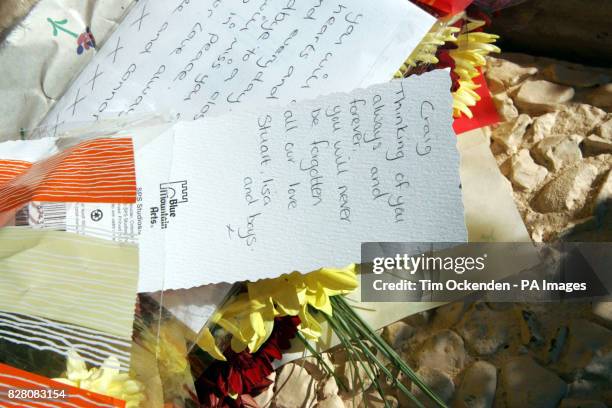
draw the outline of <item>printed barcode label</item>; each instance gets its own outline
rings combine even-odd
[[[36,228],[58,230],[66,230],[66,203],[60,202],[31,202],[16,213],[15,224],[19,226],[29,226]]]
[[[57,229],[66,230],[66,203],[60,202],[48,202],[46,203],[42,203],[40,204],[42,216],[42,220],[41,224],[43,228]]]
[[[33,228],[65,231],[114,241],[118,242],[137,243],[138,225],[135,206],[130,204],[116,204],[45,202],[31,202],[15,213],[15,225]]]
[[[25,206],[19,210],[15,215],[15,226],[30,226],[29,211],[29,206]]]

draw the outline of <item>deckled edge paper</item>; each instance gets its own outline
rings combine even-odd
[[[140,223],[141,291],[186,288],[210,283],[242,281],[273,277],[296,270],[305,272],[325,266],[342,266],[359,260],[360,243],[366,241],[465,241],[466,237],[459,177],[459,157],[451,124],[450,77],[445,69],[344,94],[336,94],[293,105],[212,118],[203,122],[183,122],[141,147],[135,135],[137,177],[139,185],[138,218]]]
[[[9,34],[0,48],[0,59],[2,67],[0,86],[5,101],[12,101],[0,105],[0,141],[20,137],[21,130],[25,136],[40,122],[68,88],[70,83],[98,51],[92,47],[78,54],[78,45],[81,34],[86,33],[87,27],[95,38],[96,47],[101,47],[110,34],[118,25],[135,0],[84,0],[80,1],[58,0],[37,1],[29,13]]]
[[[282,103],[314,97],[326,92],[349,91],[356,86],[365,86],[389,79],[435,22],[434,18],[410,2],[403,0],[356,0],[342,3],[282,1],[271,2],[163,1],[140,1],[129,14],[42,122],[43,128],[36,134],[59,134],[76,121],[92,121],[107,117],[123,117],[137,113],[171,110],[183,120],[198,119],[245,108],[268,100]]]

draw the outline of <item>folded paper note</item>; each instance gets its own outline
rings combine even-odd
[[[76,75],[80,72],[98,51],[92,47],[79,53],[79,45],[89,45],[81,42],[85,35],[95,37],[95,47],[102,46],[106,40],[122,19],[135,0],[54,0],[23,3],[23,10],[29,10],[28,14],[4,36],[0,50],[0,61],[2,61],[2,74],[0,78],[0,86],[3,102],[0,106],[0,141],[28,135],[27,131],[37,126],[52,106],[62,95]],[[6,22],[12,21],[8,16]],[[13,3],[9,7],[14,8]]]
[[[439,70],[416,77],[394,81],[345,94],[338,93],[310,101],[293,103],[284,107],[272,104],[227,115],[213,116],[204,121],[179,122],[158,132],[127,129],[117,135],[119,141],[133,134],[137,185],[136,204],[79,203],[80,219],[66,224],[79,226],[78,233],[116,238],[116,229],[138,241],[140,258],[139,291],[186,288],[211,283],[240,281],[274,277],[293,270],[308,271],[325,266],[342,266],[359,260],[360,243],[366,241],[464,241],[466,237],[459,174],[459,160],[452,123],[449,71]]]
[[[133,113],[170,110],[183,120],[198,119],[268,100],[285,103],[335,91],[346,91],[388,80],[429,30],[435,19],[407,0],[353,0],[349,2],[296,1],[292,0],[228,2],[178,0],[174,1],[140,1],[130,13],[43,121],[39,135],[57,135],[71,122],[93,121],[99,118],[123,116]]]
[[[136,217],[140,233],[141,291],[190,287],[208,283],[241,281],[272,277],[294,270],[309,271],[325,266],[341,266],[359,260],[360,243],[364,241],[466,240],[459,176],[459,160],[452,123],[449,71],[436,71],[417,77],[394,81],[345,94],[335,94],[311,101],[211,118],[201,122],[179,122],[171,130],[144,144],[135,136],[138,199]]]

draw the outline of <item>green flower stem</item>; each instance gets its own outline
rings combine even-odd
[[[355,358],[355,352],[350,340],[352,338],[351,334],[345,333],[344,328],[340,325],[338,320],[331,316],[326,316],[327,320],[338,337],[343,345],[348,356],[351,364],[350,368],[354,370],[354,377],[359,377],[358,380],[361,384],[362,391],[365,396],[367,390],[365,388],[365,382],[358,376],[359,374],[357,370],[357,360],[360,364],[368,376],[369,376],[373,383],[377,380],[375,378],[367,369],[366,370],[361,358]],[[367,399],[364,399],[364,405],[367,407],[369,403],[368,403]]]
[[[369,359],[377,364],[379,368],[387,377],[391,381],[408,397],[420,408],[425,408],[421,403],[405,385],[394,376],[392,372],[377,358],[363,341],[359,337],[359,333],[352,333],[351,338],[360,343],[361,348],[363,352]]]
[[[372,328],[355,313],[341,296],[333,296],[331,300],[335,310],[342,313],[343,317],[351,320],[356,329],[367,339],[377,346],[377,347],[393,365],[399,368],[403,374],[409,378],[429,397],[439,406],[446,408],[446,404],[427,386],[388,344],[378,335],[374,332]]]
[[[314,349],[308,340],[298,331],[296,337],[303,343],[305,347],[317,360],[328,374],[334,378],[339,387],[346,391],[348,390],[346,386],[343,381],[339,378],[331,367],[327,363],[322,357],[320,353]]]
[[[348,324],[344,320],[329,316],[329,320],[336,320],[337,326],[340,326],[347,334],[347,341],[344,342],[348,345],[347,352],[353,351],[351,342],[356,341],[362,354],[358,360],[368,375],[383,401],[386,407],[391,407],[385,398],[386,394],[378,382],[377,379],[383,365],[375,356],[372,360],[372,353],[368,356],[369,349],[367,345],[361,341],[361,339],[353,332]],[[364,356],[367,357],[366,361],[372,373],[368,372],[362,360]],[[413,398],[414,401],[418,404],[417,400]],[[373,365],[375,363],[377,367]]]

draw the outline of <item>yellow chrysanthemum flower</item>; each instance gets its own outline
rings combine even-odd
[[[67,362],[66,378],[56,378],[53,380],[69,385],[122,400],[126,402],[125,408],[134,408],[139,407],[141,401],[145,398],[143,393],[144,387],[141,383],[135,380],[131,379],[128,373],[119,372],[119,362],[115,357],[111,357],[105,361],[102,368],[95,368],[87,369],[86,365],[82,358],[75,352],[71,350]]]
[[[185,338],[188,338],[190,330],[183,325],[173,320],[165,320],[158,324],[153,325],[157,330],[153,331],[148,327],[138,322],[140,342],[148,351],[155,355],[160,378],[164,385],[163,390],[164,398],[166,402],[177,400],[189,399],[189,391],[195,392],[190,364],[187,358],[188,351]]]
[[[262,280],[247,284],[247,291],[238,295],[231,301],[216,312],[211,319],[211,323],[216,324],[232,335],[231,346],[234,351],[239,352],[247,348],[252,352],[256,352],[272,333],[275,316],[299,316],[301,320],[299,330],[307,338],[317,340],[321,335],[321,327],[318,321],[310,312],[310,307],[329,315],[333,313],[330,298],[332,296],[347,294],[357,288],[356,268],[354,264],[342,269],[324,268],[304,275],[298,272],[283,275],[279,278]],[[197,343],[213,357],[220,359],[220,353],[209,330],[205,327]]]
[[[454,72],[459,77],[457,90],[452,93],[453,99],[453,117],[459,117],[463,114],[470,118],[474,117],[470,109],[482,98],[474,91],[480,87],[472,80],[481,74],[479,69],[486,64],[485,56],[491,53],[499,53],[500,49],[492,44],[499,38],[497,35],[473,31],[483,26],[486,22],[479,20],[469,19],[461,12],[449,20],[439,19],[400,68],[395,74],[396,79],[405,76],[409,70],[423,64],[436,64],[440,61],[436,57],[437,49],[447,42],[454,43],[458,48],[448,51],[455,64]],[[469,20],[461,29],[451,25],[462,18]]]
[[[197,342],[198,346],[210,354],[214,358],[218,360],[226,361],[226,359],[216,344],[214,336],[211,333],[208,327],[205,327],[200,336]]]
[[[457,90],[453,94],[453,116],[458,117],[463,113],[469,118],[473,117],[470,107],[474,106],[481,98],[474,90],[480,87],[473,82],[473,79],[480,75],[480,68],[486,65],[486,60],[485,56],[492,52],[499,53],[500,49],[496,46],[492,45],[499,37],[499,36],[482,32],[472,32],[483,26],[486,22],[478,20],[471,20],[466,26],[466,30],[457,37],[456,42],[457,48],[448,52],[455,63],[454,71],[459,77]]]
[[[456,35],[460,30],[460,28],[451,26],[448,20],[439,19],[432,27],[413,51],[405,62],[395,74],[394,78],[401,78],[406,75],[409,69],[417,66],[421,64],[437,64],[439,61],[436,55],[438,48],[448,42],[454,42],[456,39]]]

